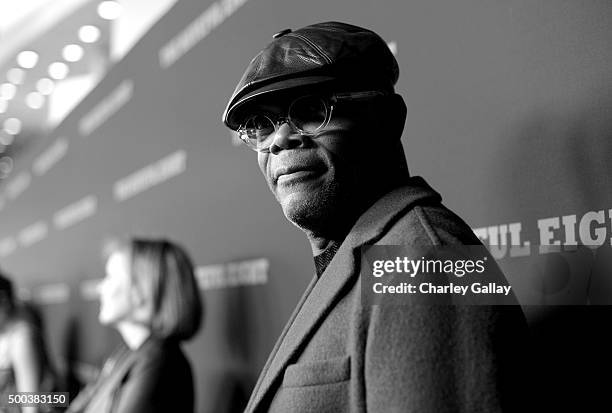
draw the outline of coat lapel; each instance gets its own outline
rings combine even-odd
[[[304,345],[316,330],[320,321],[330,312],[340,296],[346,293],[359,275],[360,246],[374,242],[386,231],[387,227],[395,222],[396,217],[400,216],[416,202],[433,196],[440,200],[439,195],[434,191],[420,178],[411,178],[408,186],[396,189],[383,197],[361,216],[320,278],[312,281],[282,333],[263,370],[246,411],[256,411],[268,392],[273,389],[287,366],[297,358]]]
[[[301,350],[301,346],[315,329],[318,323],[328,311],[343,288],[352,278],[350,273],[355,267],[352,251],[344,242],[321,278],[312,283],[302,300],[303,304],[299,307],[283,332],[273,351],[271,356],[254,391],[251,405],[252,411],[256,411],[258,406],[262,401],[264,397],[277,380],[281,380],[281,375],[284,370]],[[246,411],[251,411],[248,406]]]
[[[110,412],[114,411],[114,405],[117,401],[118,392],[133,366],[136,362],[153,348],[161,344],[159,341],[151,337],[137,350],[132,351],[123,346],[118,357],[111,357],[104,367],[98,382],[94,390],[92,399],[87,406],[87,412]]]
[[[123,345],[121,349],[116,355],[111,357],[105,364],[98,380],[91,392],[91,400],[86,403],[86,412],[111,412],[113,404],[115,400],[115,394],[121,382],[135,361],[137,356],[136,352],[131,351]]]
[[[264,395],[267,391],[269,389],[270,383],[269,377],[267,373],[270,369],[271,364],[272,364],[279,349],[285,337],[292,326],[295,319],[302,307],[304,303],[309,296],[317,281],[316,275],[310,282],[301,298],[282,331],[280,336],[277,341],[260,374],[249,401],[245,410],[245,412],[250,412],[254,411],[256,406],[260,403]]]

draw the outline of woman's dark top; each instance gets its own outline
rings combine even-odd
[[[97,381],[80,393],[69,408],[68,412],[91,413],[156,413],[179,412],[192,413],[194,409],[194,395],[192,371],[189,363],[177,342],[149,338],[139,349],[132,351],[124,345],[113,354],[105,364]]]

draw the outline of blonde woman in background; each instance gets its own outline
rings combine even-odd
[[[180,346],[181,342],[194,336],[200,327],[202,316],[202,306],[191,260],[183,248],[169,241],[161,240],[134,239],[128,242],[119,243],[111,247],[106,264],[106,275],[99,288],[101,305],[99,315],[99,321],[118,330],[124,343],[106,362],[97,381],[80,393],[70,407],[68,412],[99,413],[156,413],[179,412],[191,413],[194,409],[194,387],[191,367]]]

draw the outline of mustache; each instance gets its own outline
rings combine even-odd
[[[291,151],[283,151],[272,160],[269,174],[273,181],[276,182],[280,176],[300,171],[322,171],[327,167],[326,162],[313,151],[307,150],[293,150]]]

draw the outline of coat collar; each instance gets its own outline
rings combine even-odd
[[[353,248],[368,244],[380,238],[396,221],[401,216],[419,202],[441,202],[441,196],[435,190],[431,188],[423,178],[419,177],[412,177],[407,180],[404,186],[398,187],[386,194],[377,201],[358,219],[343,244],[350,244]]]
[[[425,201],[430,202],[441,202],[441,197],[421,177],[411,177],[404,186],[394,189],[375,202],[358,220],[325,271],[317,281],[316,276],[311,282],[280,336],[259,378],[246,411],[255,411],[268,392],[281,377],[282,373],[289,364],[295,361],[307,339],[315,330],[320,320],[330,311],[337,299],[359,275],[360,246],[375,242],[402,216],[417,203]]]

